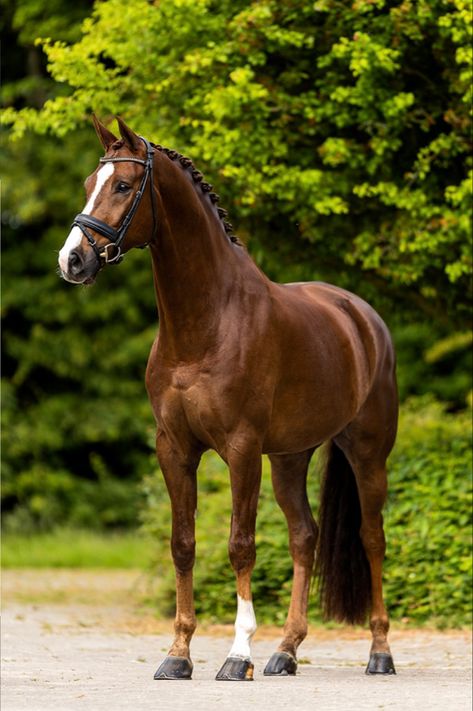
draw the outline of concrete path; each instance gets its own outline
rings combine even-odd
[[[215,682],[214,677],[230,646],[228,631],[217,634],[196,634],[193,645],[194,677],[191,681],[175,682],[153,681],[153,675],[171,640],[171,634],[140,634],[113,630],[113,618],[122,611],[109,608],[108,624],[103,625],[104,613],[85,606],[8,604],[2,616],[2,711],[90,711],[129,711],[186,710],[199,711],[253,709],[273,711],[312,710],[362,711],[366,710],[471,711],[471,648],[468,636],[464,633],[396,632],[392,633],[392,645],[398,674],[394,677],[368,678],[363,673],[368,650],[368,636],[352,635],[337,640],[333,631],[317,639],[313,636],[301,646],[302,663],[295,678],[265,678],[262,673],[265,663],[276,647],[277,639],[256,639],[254,645],[255,682]]]

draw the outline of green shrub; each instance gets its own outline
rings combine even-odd
[[[462,410],[472,386],[471,376],[473,363],[471,346],[472,338],[471,331],[448,332],[442,325],[425,321],[400,324],[395,324],[392,328],[393,339],[396,347],[398,365],[397,370],[399,390],[401,401],[409,397],[429,394],[447,403],[450,410]]]
[[[436,618],[440,624],[467,624],[471,611],[471,411],[456,416],[445,414],[440,404],[426,401],[420,409],[418,403],[404,408],[398,445],[391,458],[390,491],[386,519],[388,547],[386,566],[386,594],[389,605],[396,618],[407,617],[418,622]]]
[[[7,533],[31,534],[53,530],[61,526],[76,528],[103,529],[136,528],[141,497],[137,481],[121,480],[115,477],[103,467],[99,471],[97,478],[93,480],[82,479],[65,470],[55,469],[45,464],[37,463],[15,475],[8,466],[4,475],[2,496],[7,505],[11,500],[17,504],[4,514],[2,524],[3,530]],[[97,467],[94,455],[90,455],[94,466]]]
[[[385,517],[388,550],[385,565],[385,595],[392,619],[398,620],[406,618],[415,623],[433,622],[451,626],[467,624],[470,614],[471,559],[470,555],[471,471],[471,413],[446,414],[439,403],[424,399],[409,402],[403,409],[397,445],[390,459],[390,490]],[[227,469],[214,453],[207,453],[199,470],[199,503],[197,519],[197,557],[195,573],[196,607],[199,616],[222,622],[232,621],[235,613],[235,584],[227,553],[227,543],[230,521],[231,503]],[[292,573],[285,522],[272,494],[268,463],[265,459],[257,526],[257,561],[253,576],[253,591],[258,621],[283,623],[289,603]],[[172,614],[174,607],[174,577],[169,550],[170,508],[162,479],[150,478],[145,481],[145,494],[149,503],[144,515],[144,528],[153,534],[156,541],[155,570],[162,581],[157,603],[162,613]],[[315,458],[309,480],[309,494],[316,515],[318,489],[317,462]],[[310,617],[314,622],[322,617],[314,595],[310,607]]]
[[[207,0],[127,1],[23,0],[1,5],[5,45],[10,57],[2,88],[3,120],[22,141],[12,142],[3,132],[0,165],[3,169],[2,258],[2,459],[4,523],[11,529],[46,530],[62,525],[112,527],[133,525],[138,513],[137,483],[155,466],[150,448],[155,428],[143,385],[144,366],[158,324],[148,255],[134,249],[118,269],[104,269],[96,288],[73,288],[56,277],[57,253],[69,230],[71,218],[84,207],[83,180],[95,168],[101,151],[89,123],[91,109],[108,122],[118,112],[141,134],[188,154],[216,186],[252,256],[271,278],[283,281],[320,279],[348,287],[371,302],[395,330],[402,398],[430,392],[454,409],[463,409],[472,378],[467,333],[471,310],[471,4],[464,0],[388,3],[383,1],[342,3],[332,0],[241,0],[217,3]],[[284,524],[264,483],[258,535],[266,537],[286,555]],[[286,562],[279,578],[267,582],[266,574],[255,583],[286,599]],[[222,499],[228,505],[227,477],[215,466],[215,487],[223,486]],[[261,542],[260,560],[267,553]]]

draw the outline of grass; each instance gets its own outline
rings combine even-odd
[[[66,528],[44,533],[36,533],[30,536],[26,536],[10,533],[3,534],[1,543],[2,565],[3,569],[14,568],[99,568],[122,569],[144,569],[149,567],[151,556],[152,543],[150,538],[135,532],[106,533],[83,530],[75,530]]]

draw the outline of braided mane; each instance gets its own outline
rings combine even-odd
[[[213,191],[213,186],[204,180],[203,174],[195,168],[191,159],[184,156],[175,150],[151,143],[151,145],[158,150],[166,155],[172,161],[178,161],[183,169],[190,172],[193,182],[199,185],[202,191],[207,194],[211,202],[216,205],[219,201],[219,195]],[[223,207],[217,207],[217,212],[226,234],[232,243],[242,246],[238,238],[233,232],[233,227],[231,223],[226,220],[228,213]]]

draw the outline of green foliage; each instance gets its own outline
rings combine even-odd
[[[460,410],[464,408],[472,386],[471,377],[473,367],[471,343],[472,335],[468,332],[454,332],[439,339],[440,331],[434,328],[430,322],[426,321],[421,323],[417,322],[406,325],[395,327],[393,333],[398,359],[398,382],[401,401],[412,395],[422,395],[428,392],[446,403],[451,411]]]
[[[29,140],[9,149],[16,167],[4,182],[5,203],[3,241],[2,315],[3,321],[2,440],[4,521],[7,525],[48,527],[69,521],[82,526],[121,526],[136,523],[139,500],[136,483],[153,465],[154,425],[143,383],[147,355],[158,327],[147,254],[132,253],[123,268],[104,273],[102,293],[86,288],[72,289],[56,276],[56,255],[72,216],[82,208],[83,196],[77,189],[96,161],[96,152],[85,136],[75,133],[72,144],[78,155],[74,160],[49,139],[36,144]],[[9,521],[9,511],[16,511],[17,523]]]
[[[59,38],[69,41],[76,41],[80,36],[80,24],[90,7],[90,3],[85,0],[79,0],[72,5],[66,0],[15,0],[14,4],[4,0],[0,1],[7,13],[11,13],[11,20],[12,29],[18,32],[19,42],[24,45],[34,45],[39,36]]]
[[[42,39],[52,77],[68,91],[45,103],[40,112],[28,106],[21,110],[7,109],[3,119],[19,137],[29,130],[64,135],[81,124],[92,109],[103,115],[121,113],[142,133],[187,152],[213,172],[232,204],[240,228],[267,268],[282,273],[264,253],[267,249],[284,259],[288,239],[293,262],[310,259],[304,270],[306,278],[336,272],[340,282],[351,284],[350,271],[362,269],[368,280],[383,278],[384,287],[402,299],[413,294],[420,305],[434,303],[436,308],[464,319],[471,273],[470,202],[471,198],[471,8],[464,0],[440,0],[416,3],[356,2],[341,9],[336,1],[284,0],[223,2],[180,0],[158,3],[109,0],[97,4],[82,26],[82,38],[73,44],[53,39]]]
[[[467,624],[471,621],[471,583],[472,569],[471,546],[471,503],[472,499],[471,442],[471,412],[455,417],[445,415],[440,405],[432,402],[420,408],[406,406],[404,410],[400,438],[391,462],[390,493],[386,522],[388,549],[386,568],[386,596],[397,617],[406,617],[414,621],[435,620],[444,625]]]
[[[439,404],[427,399],[410,401],[402,413],[398,442],[389,464],[390,487],[385,522],[388,549],[385,565],[385,591],[388,607],[394,621],[406,618],[416,624],[431,621],[450,626],[469,624],[471,611],[471,412],[453,416],[445,413]],[[214,454],[207,454],[199,472],[199,503],[197,519],[197,555],[195,579],[197,613],[213,620],[232,622],[235,612],[235,584],[227,552],[231,507],[229,482],[226,468]],[[275,503],[271,488],[268,464],[265,459],[263,482],[257,521],[257,561],[251,582],[259,622],[283,622],[289,605],[292,571],[285,520]],[[157,602],[162,612],[171,615],[174,607],[174,576],[169,552],[170,514],[164,482],[149,477],[145,483],[148,506],[145,513],[144,528],[159,543],[155,553],[156,570],[163,581]],[[312,507],[317,511],[318,489],[317,462],[314,462],[309,480],[309,489]],[[311,620],[320,620],[321,614],[313,596],[310,614]]]
[[[163,483],[154,476],[154,425],[142,383],[146,359],[157,325],[149,259],[142,252],[130,253],[119,269],[105,269],[96,288],[72,288],[55,276],[57,254],[72,218],[83,206],[82,180],[95,168],[100,151],[88,122],[92,109],[105,119],[118,112],[142,134],[190,155],[217,186],[253,256],[273,278],[281,280],[324,279],[352,289],[375,304],[393,330],[398,354],[401,398],[432,393],[456,416],[443,414],[434,404],[405,414],[399,444],[392,458],[391,496],[387,518],[389,546],[387,589],[393,614],[423,621],[431,614],[451,623],[466,621],[465,525],[468,422],[462,408],[471,389],[471,336],[467,333],[471,278],[470,202],[471,198],[471,7],[463,0],[337,3],[333,0],[236,0],[168,0],[161,2],[106,0],[91,5],[85,0],[70,5],[66,0],[3,0],[2,24],[9,61],[2,90],[3,118],[16,142],[2,138],[3,207],[2,352],[3,522],[10,535],[68,525],[114,529],[135,524],[145,498],[144,525],[156,534],[164,573],[163,609],[172,609],[173,587],[167,542],[171,512]],[[231,502],[225,467],[209,454],[201,475],[197,584],[199,613],[221,619],[233,619],[234,582],[225,549]],[[275,505],[266,468],[258,522],[258,563],[253,581],[260,619],[283,620],[289,596],[291,568],[283,517]],[[314,504],[318,488],[312,476]]]
[[[87,527],[91,529],[104,529],[136,526],[137,513],[141,503],[136,481],[122,481],[108,472],[97,455],[91,454],[91,461],[99,470],[98,479],[87,480],[75,472],[72,466],[70,471],[62,470],[53,464],[33,463],[19,472],[12,471],[10,465],[5,467],[2,497],[5,511],[3,526],[6,532],[21,534],[53,530],[59,525],[69,525],[75,527]]]

